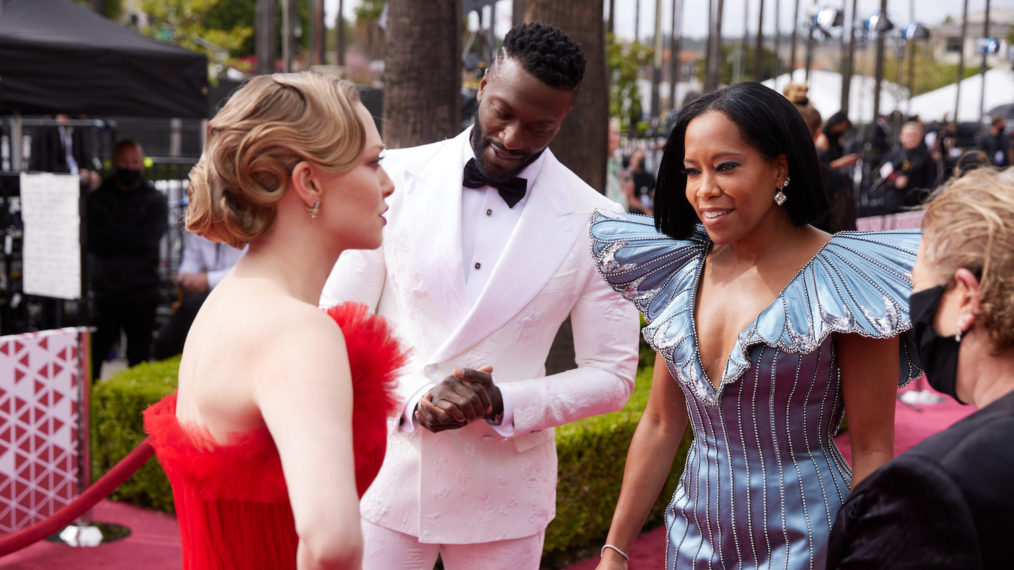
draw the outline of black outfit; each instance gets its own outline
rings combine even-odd
[[[32,138],[31,153],[29,163],[29,170],[33,171],[57,173],[71,173],[71,168],[68,161],[68,150],[59,125],[38,129]],[[78,170],[84,169],[95,170],[96,166],[95,144],[87,130],[78,128],[62,127],[68,129],[70,142],[70,156],[76,163]]]
[[[906,208],[914,207],[920,205],[931,190],[935,187],[937,175],[937,167],[924,143],[911,150],[900,147],[891,152],[884,162],[891,162],[893,169],[890,179],[885,183],[887,213],[894,213]],[[894,179],[902,175],[906,176],[908,180],[906,187],[901,190],[895,186]]]
[[[828,568],[1014,569],[1014,494],[1009,486],[1014,479],[1014,398],[1012,392],[921,443],[882,467],[859,484],[839,511],[831,533],[828,555]]]
[[[127,338],[127,358],[131,366],[149,359],[159,293],[159,243],[168,228],[168,208],[166,198],[145,180],[137,189],[123,191],[117,185],[114,177],[110,177],[96,190],[86,197],[87,248],[91,264],[91,280],[95,303],[94,315],[96,330],[92,340],[92,365],[93,379],[98,379],[102,364],[123,328]]]
[[[978,140],[978,147],[986,153],[991,165],[999,167],[1005,167],[1010,165],[1010,159],[1009,155],[1010,143],[1009,136],[1002,130],[995,135],[988,131],[980,136]]]
[[[634,188],[634,194],[642,206],[648,208],[652,207],[653,199],[652,192],[655,186],[656,181],[654,176],[650,173],[645,171],[631,171],[631,178]],[[645,209],[632,206],[628,206],[628,213],[645,214]]]
[[[847,175],[830,167],[829,162],[821,158],[819,165],[822,180],[829,207],[828,213],[814,221],[813,225],[822,230],[832,233],[855,230],[857,214],[856,212],[852,181]]]

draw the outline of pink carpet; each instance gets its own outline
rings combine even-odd
[[[46,541],[39,542],[21,551],[0,559],[0,568],[15,570],[47,570],[59,568],[121,570],[142,568],[146,570],[178,570],[181,566],[178,528],[174,517],[127,504],[105,500],[93,510],[93,519],[100,522],[115,523],[128,527],[132,532],[127,538],[90,548],[75,548]],[[959,405],[948,397],[934,404],[907,404],[899,400],[896,407],[895,452],[901,453],[931,435],[942,430],[974,411],[973,407]],[[643,533],[631,550],[631,570],[657,569],[664,567],[665,539],[665,528],[657,528]],[[593,570],[598,562],[597,556],[571,566],[568,570]],[[847,435],[838,437],[838,443],[846,458],[851,459]],[[928,389],[923,382],[914,382],[902,392]]]

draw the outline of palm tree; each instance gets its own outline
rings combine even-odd
[[[561,161],[590,185],[600,191],[605,188],[608,124],[608,97],[602,95],[608,92],[605,61],[603,8],[603,0],[572,0],[566,3],[555,0],[527,0],[524,21],[529,23],[535,21],[559,27],[583,47],[587,61],[583,83],[568,117],[551,145],[553,152]]]
[[[710,26],[708,42],[707,70],[705,81],[705,92],[709,92],[717,89],[719,82],[719,72],[722,49],[722,19],[724,8],[724,4],[723,0],[717,0],[717,4],[711,18],[709,18],[709,24],[713,22],[713,26]],[[709,0],[709,8],[712,3]]]
[[[791,75],[795,68],[796,62],[797,34],[799,23],[799,6],[800,0],[794,0],[794,11],[791,37],[790,58],[789,65],[790,81],[791,79]]]
[[[460,33],[461,17],[460,0],[432,0],[425,2],[410,0],[389,0],[387,6],[387,27],[385,53],[385,80],[383,114],[384,140],[389,147],[398,148],[423,144],[454,136],[460,131],[461,87]]]
[[[275,17],[276,0],[257,0],[256,9],[256,54],[259,74],[268,74],[274,71],[275,52],[276,48],[275,39],[276,28]]]
[[[342,67],[345,65],[345,29],[343,13],[344,0],[338,0],[338,6],[337,13],[335,17],[336,41],[336,58],[335,62],[337,66]]]
[[[760,0],[759,4],[758,21],[758,26],[756,38],[753,72],[753,79],[758,82],[762,80],[764,55],[763,52],[763,31],[764,9],[764,0]]]
[[[604,192],[608,146],[608,95],[608,85],[606,75],[603,11],[603,0],[571,0],[567,2],[556,0],[526,0],[523,21],[528,22],[536,21],[559,27],[583,47],[586,58],[586,68],[583,82],[573,106],[551,146],[553,152],[559,160],[595,189]],[[573,334],[569,319],[561,325],[546,361],[546,374],[560,372],[574,367]]]
[[[670,90],[671,108],[676,109],[680,102],[676,99],[677,93],[677,86],[680,80],[681,66],[680,56],[681,48],[681,40],[682,16],[683,4],[682,0],[672,0],[672,14],[670,44]]]
[[[968,0],[964,0],[963,7],[961,30],[961,36],[959,54],[959,59],[957,73],[955,103],[953,120],[957,122],[960,102],[961,83],[964,77],[964,49],[967,33]]]

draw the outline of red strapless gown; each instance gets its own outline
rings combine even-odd
[[[175,415],[176,397],[175,392],[144,411],[144,423],[159,460],[172,485],[180,530],[185,569],[283,569],[296,567],[297,536],[279,456],[270,434],[266,428],[234,434],[227,445],[214,442],[206,430],[180,424]],[[347,303],[327,311],[342,329],[349,356],[354,395],[353,431],[357,487],[361,497],[381,467],[386,448],[386,419],[400,408],[391,391],[396,371],[406,360],[382,317],[369,314],[366,306]]]

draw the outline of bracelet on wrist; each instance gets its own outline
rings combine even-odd
[[[607,548],[612,550],[619,554],[625,561],[629,562],[630,558],[629,558],[628,554],[619,548],[611,544],[606,544],[601,547],[600,553],[600,557],[604,555],[604,553]]]

